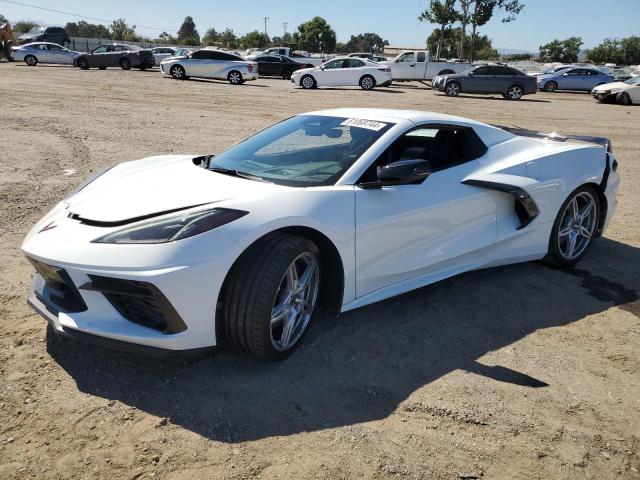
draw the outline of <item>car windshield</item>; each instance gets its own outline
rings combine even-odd
[[[142,50],[142,48],[136,45],[133,45],[125,44],[121,46],[123,47],[130,51],[137,51]]]
[[[33,36],[35,35],[44,33],[45,29],[44,27],[34,27],[25,34],[28,36]]]
[[[209,163],[208,168],[238,175],[263,180],[282,185],[301,187],[331,185],[335,183],[371,145],[381,137],[393,124],[385,122],[316,115],[300,115],[278,123],[254,135],[221,153]]]
[[[624,82],[625,83],[632,85],[636,85],[640,86],[640,76],[636,76],[629,79]]]

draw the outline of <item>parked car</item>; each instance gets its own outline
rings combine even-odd
[[[609,140],[600,138],[534,137],[545,135],[523,131],[516,133],[464,118],[431,112],[345,108],[303,114],[278,122],[215,156],[169,155],[118,164],[82,186],[34,225],[21,246],[35,270],[27,302],[51,324],[53,333],[153,353],[230,345],[262,359],[282,359],[295,350],[316,314],[331,315],[368,305],[467,271],[548,257],[561,267],[570,267],[583,258],[614,216],[619,179]]]
[[[155,60],[150,50],[141,48],[135,45],[121,44],[115,44],[102,45],[87,53],[83,53],[74,58],[74,65],[84,70],[96,67],[100,69],[105,69],[109,67],[119,67],[125,70],[129,70],[133,67],[143,70],[155,66]]]
[[[288,47],[273,47],[263,51],[253,51],[250,55],[246,56],[248,60],[253,60],[259,56],[270,55],[282,55],[292,59],[293,60],[300,63],[310,64],[314,66],[318,66],[325,62],[326,58],[311,57],[307,52],[295,51]]]
[[[180,80],[184,80],[192,77],[228,80],[230,84],[239,85],[248,80],[255,80],[259,77],[258,64],[252,61],[247,61],[235,55],[218,50],[208,50],[204,49],[190,53],[185,56],[168,58],[161,62],[160,67],[162,74]]]
[[[551,68],[535,74],[536,76],[549,75],[558,74],[565,71],[576,67],[574,67],[570,65],[568,66],[559,66]]]
[[[374,55],[376,54],[365,52],[357,52],[355,53],[351,53],[347,56],[349,57],[362,58],[368,59],[372,61],[379,62],[384,62],[389,61],[389,59],[385,57]]]
[[[386,87],[392,83],[391,69],[369,60],[357,58],[344,57],[330,60],[318,67],[304,69],[295,71],[291,77],[291,81],[305,89],[316,88],[320,86],[359,86],[364,90],[371,90],[377,87]]]
[[[36,42],[12,48],[12,56],[15,61],[23,61],[30,66],[35,66],[39,63],[50,64],[73,65],[73,59],[81,53],[72,51],[57,44],[41,42]]]
[[[53,27],[35,26],[28,32],[18,37],[17,42],[19,45],[36,42],[48,42],[57,44],[68,48],[71,44],[70,38],[65,29],[61,27]]]
[[[313,68],[313,65],[305,63],[299,63],[283,55],[261,55],[252,60],[258,64],[258,71],[261,76],[277,76],[289,80],[294,71],[305,68]]]
[[[574,67],[554,73],[542,75],[538,76],[538,88],[547,92],[554,92],[557,90],[579,90],[591,92],[593,88],[599,85],[614,82],[614,77],[606,73],[604,73],[594,68]]]
[[[186,48],[170,47],[156,47],[151,49],[151,52],[154,57],[155,65],[160,65],[161,61],[167,58],[178,56],[183,56],[188,54],[191,50]]]
[[[444,92],[449,96],[455,97],[462,93],[485,94],[500,94],[505,98],[511,100],[520,100],[523,95],[533,94],[537,92],[536,77],[528,75],[514,68],[503,65],[481,65],[470,69],[463,73],[437,76],[433,79],[432,88]]]
[[[423,50],[417,51],[406,51],[399,55],[393,60],[379,63],[388,66],[391,70],[393,80],[402,82],[407,81],[419,81],[432,80],[435,76],[449,74],[460,73],[471,67],[470,63],[440,61],[433,59],[428,51]]]
[[[596,100],[603,103],[617,103],[623,105],[640,104],[640,75],[629,79],[623,82],[617,82],[605,84],[595,87],[591,93]]]

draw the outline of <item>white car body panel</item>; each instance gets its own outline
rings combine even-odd
[[[452,62],[432,61],[429,52],[420,50],[421,51],[407,51],[402,53],[392,60],[379,63],[382,65],[388,66],[391,70],[394,81],[415,81],[430,80],[439,75],[449,73],[462,73],[470,68],[473,64],[460,62]]]
[[[342,261],[344,273],[343,312],[444,279],[465,271],[542,258],[547,252],[551,228],[561,205],[572,190],[586,183],[601,184],[606,166],[614,163],[602,146],[581,142],[559,142],[517,136],[507,131],[467,119],[434,113],[375,109],[334,109],[309,114],[396,123],[356,161],[334,185],[304,188],[283,186],[221,175],[193,164],[194,155],[160,156],[119,164],[58,205],[31,229],[21,248],[27,256],[66,270],[76,287],[86,283],[90,274],[148,282],[160,289],[189,327],[178,334],[164,334],[128,321],[99,292],[82,290],[82,296],[89,307],[85,312],[52,315],[36,295],[43,278],[36,274],[29,300],[58,331],[71,330],[140,345],[173,350],[182,350],[216,345],[215,313],[218,297],[228,271],[244,251],[269,232],[289,227],[305,227],[321,233],[334,245]],[[369,164],[399,136],[418,125],[458,125],[471,127],[489,149],[482,157],[432,174],[422,184],[363,189],[355,184]],[[94,222],[116,222],[182,207],[203,208],[207,205],[242,210],[249,214],[223,226],[180,241],[157,244],[104,244],[91,241],[123,227],[84,224],[72,214]],[[521,188],[536,202],[540,213],[529,225],[520,229],[511,194],[461,183],[468,180],[495,182]],[[619,176],[610,168],[605,193],[608,205],[605,227],[615,210]]]
[[[216,60],[206,59],[194,59],[187,57],[171,57],[160,62],[161,73],[165,76],[170,76],[170,70],[173,65],[179,64],[185,69],[186,77],[206,78],[211,79],[226,80],[228,75],[232,71],[240,71],[244,80],[254,80],[258,78],[258,67],[255,62],[243,61]]]
[[[592,94],[596,94],[600,92],[613,92],[617,93],[625,91],[629,96],[633,104],[640,104],[640,85],[634,85],[628,84],[624,82],[614,82],[611,83],[600,85],[596,87],[592,90]]]
[[[27,44],[12,48],[12,56],[15,61],[24,61],[26,56],[31,55],[37,58],[38,63],[49,64],[73,65],[73,60],[75,56],[79,55],[79,52],[73,51],[56,44],[48,42],[35,42],[30,44]]]

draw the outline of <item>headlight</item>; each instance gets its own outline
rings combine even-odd
[[[622,88],[618,88],[616,89],[612,89],[610,92],[610,94],[616,94],[622,92],[623,90]]]
[[[93,243],[126,244],[155,244],[171,242],[191,237],[211,230],[231,222],[248,214],[249,212],[222,208],[212,208],[212,209],[187,212],[142,223],[108,234],[93,241]]]

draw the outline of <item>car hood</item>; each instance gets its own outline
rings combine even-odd
[[[632,86],[623,82],[615,82],[613,83],[609,83],[601,85],[598,86],[594,88],[594,91],[606,91],[614,89],[621,89],[625,90]]]
[[[18,38],[18,40],[29,40],[34,39],[40,37],[44,35],[44,33],[41,33],[31,34],[26,33],[21,35]]]
[[[137,161],[123,163],[107,171],[66,201],[68,211],[84,220],[109,223],[126,221],[205,204],[216,203],[242,198],[247,200],[266,195],[276,191],[290,188],[272,184],[224,175],[207,170],[194,164],[194,156],[171,156],[152,157]]]
[[[305,73],[310,73],[317,70],[318,67],[312,67],[308,68],[305,68],[296,70],[292,75],[295,75],[299,76]]]

